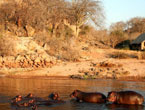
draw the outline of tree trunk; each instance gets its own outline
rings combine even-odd
[[[72,25],[65,20],[64,19],[64,24],[70,28],[73,32],[74,36],[77,38],[79,36],[80,28],[79,27],[81,26],[73,25]]]

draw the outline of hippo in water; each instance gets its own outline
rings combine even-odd
[[[46,101],[44,99],[39,97],[35,97],[32,93],[30,93],[23,98],[28,99],[32,99],[36,101],[37,102],[42,101]]]
[[[13,99],[12,97],[11,104],[11,105],[17,108],[18,109],[20,107],[31,107],[32,109],[33,110],[37,110],[37,107],[35,103],[35,99],[31,98],[25,98],[27,97],[24,98],[20,95],[15,96]]]
[[[23,99],[21,95],[19,95],[15,96],[15,97],[11,99],[11,104],[13,105],[17,105],[17,102],[21,101]]]
[[[105,103],[106,101],[106,96],[104,94],[97,92],[88,92],[90,93],[79,91],[81,90],[73,90],[75,91],[71,93],[70,97],[75,98],[78,100],[76,101],[80,101],[92,103]]]
[[[115,92],[117,91],[112,91],[108,93],[108,94],[107,100],[110,102],[112,102],[116,104],[128,104],[137,105],[141,105],[144,101],[144,97],[140,94],[136,92],[132,91],[123,91]]]
[[[53,93],[52,93],[47,97],[49,97],[51,102],[54,103],[64,103],[66,102],[61,99],[60,98],[59,94],[55,92]]]
[[[66,102],[62,100],[61,100],[58,93],[54,92],[55,93],[51,93],[48,97],[48,100],[40,101],[39,100],[39,105],[44,105],[48,106],[56,104],[62,104]]]

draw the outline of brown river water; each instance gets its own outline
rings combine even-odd
[[[118,105],[104,104],[83,103],[75,102],[76,101],[70,99],[69,95],[73,90],[77,89],[88,92],[101,92],[105,94],[106,96],[109,91],[110,91],[133,90],[141,94],[145,97],[145,82],[121,81],[105,79],[101,80],[102,79],[92,80],[83,80],[55,78],[34,78],[30,79],[8,78],[0,78],[0,110],[31,110],[31,108],[17,108],[19,109],[13,108],[10,104],[10,99],[15,96],[19,94],[24,96],[29,93],[33,93],[36,96],[41,97],[47,99],[48,95],[53,92],[58,92],[60,95],[61,99],[65,100],[67,102],[64,104],[58,104],[50,106],[42,106],[38,107],[38,110],[145,110],[145,103],[141,106]]]

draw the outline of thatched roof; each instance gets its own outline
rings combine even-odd
[[[145,33],[142,34],[135,39],[131,44],[139,44],[145,40]]]

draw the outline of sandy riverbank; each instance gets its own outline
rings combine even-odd
[[[2,68],[0,71],[0,76],[2,77],[6,76],[7,77],[20,77],[24,78],[33,77],[69,77],[73,75],[85,75],[87,74],[92,75],[92,73],[96,75],[96,78],[104,78],[127,79],[133,79],[131,78],[138,79],[145,79],[145,60],[139,60],[134,58],[128,59],[119,59],[109,58],[105,57],[106,51],[102,50],[100,50],[95,53],[90,53],[89,58],[90,59],[85,60],[81,60],[77,62],[60,62],[53,66],[48,68],[35,69],[33,68],[11,68],[13,69]],[[106,67],[102,66],[102,64],[108,65]],[[109,50],[108,52],[110,52]],[[88,54],[87,55],[88,57]],[[113,66],[110,66],[111,65]],[[118,66],[119,65],[121,66]]]

